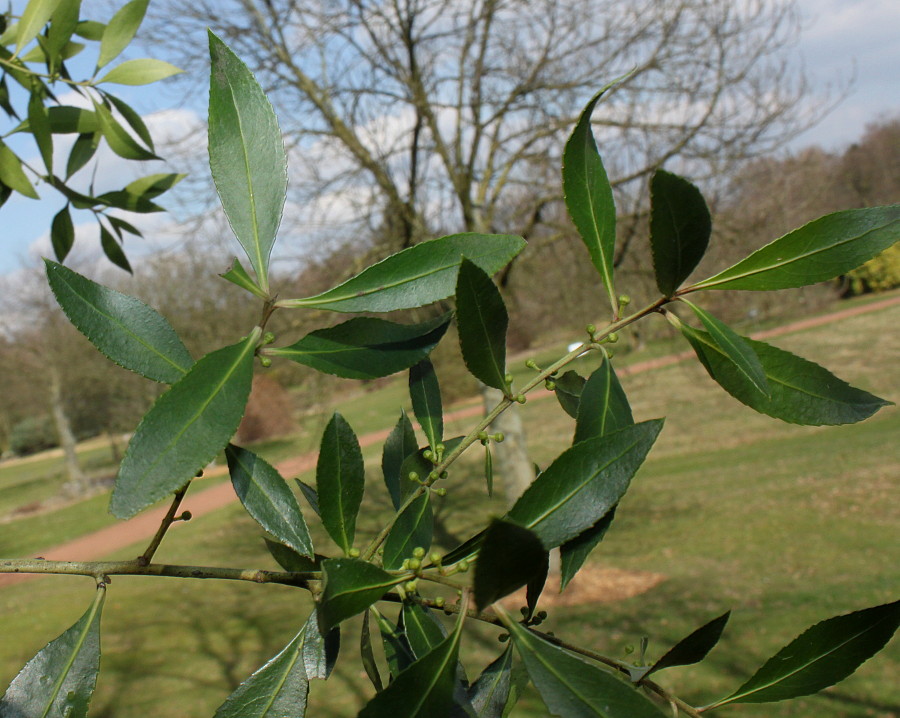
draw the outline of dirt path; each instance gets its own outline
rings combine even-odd
[[[145,512],[131,519],[37,553],[36,556],[49,560],[89,561],[99,559],[113,552],[150,539],[156,531],[167,508],[163,506]],[[763,339],[816,327],[871,312],[878,311],[900,304],[898,296],[820,316],[789,323],[780,327],[751,334],[752,338]],[[198,518],[217,510],[237,500],[231,485],[227,482],[211,488],[198,490],[188,494],[182,506]],[[635,363],[619,370],[620,377],[674,365],[693,356],[693,352],[687,351]],[[284,476],[295,476],[316,466],[317,454],[313,452],[277,463],[277,468]],[[444,419],[453,420],[475,417],[483,413],[479,402],[447,413]],[[360,443],[363,448],[383,442],[389,434],[389,429],[360,436]],[[1,574],[0,587],[28,580],[37,576],[24,574]],[[530,401],[550,398],[553,394],[542,389],[531,396]],[[227,470],[221,466],[207,476],[223,475]],[[180,522],[173,525],[171,530],[179,530],[184,524]]]

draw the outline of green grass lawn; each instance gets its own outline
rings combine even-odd
[[[867,422],[847,427],[809,428],[787,425],[751,412],[718,389],[694,361],[622,379],[638,419],[667,415],[666,429],[624,500],[605,542],[593,553],[592,562],[618,569],[661,573],[666,579],[648,592],[623,601],[552,610],[546,629],[619,658],[649,635],[651,659],[698,625],[730,608],[734,614],[722,642],[702,665],[659,673],[658,680],[692,703],[707,703],[733,690],[769,656],[811,624],[826,617],[897,599],[900,555],[900,508],[894,498],[900,467],[900,411],[890,406]],[[205,581],[116,577],[111,585],[104,620],[104,657],[91,716],[210,716],[232,688],[288,642],[312,609],[306,594],[290,588]],[[842,378],[895,401],[900,397],[900,336],[884,328],[899,325],[900,307],[776,339],[773,343],[826,365]],[[8,682],[31,655],[78,618],[92,598],[91,579],[50,576],[0,590],[0,683]],[[852,677],[820,696],[782,704],[731,706],[710,714],[736,718],[803,716],[887,718],[900,715],[900,641],[896,641]],[[253,521],[235,505],[173,529],[156,558],[164,562],[273,568]],[[359,622],[345,623],[342,660],[330,681],[314,684],[308,716],[352,716],[372,692],[357,660]],[[503,502],[485,497],[476,454],[461,463],[447,483],[449,494],[439,510],[444,536],[477,528],[488,515],[503,513]],[[571,438],[572,423],[551,398],[529,401],[523,411],[536,461],[545,465]],[[391,384],[382,397],[376,391],[341,408],[360,433],[378,427],[378,416],[394,417],[403,392]],[[388,505],[378,474],[379,447],[367,450],[370,504],[361,519],[362,542],[387,515]],[[476,628],[463,646],[473,680],[477,667],[502,649],[493,630]],[[539,699],[529,693],[512,715],[526,717],[547,715]],[[0,527],[0,546],[8,533],[28,526],[20,521]],[[314,542],[327,551],[328,540],[313,528]],[[291,447],[275,441],[265,451],[289,452]],[[447,427],[447,435],[463,432],[470,422]],[[84,503],[84,519],[100,508]],[[115,557],[133,557],[135,546]],[[628,354],[623,364],[642,357]]]

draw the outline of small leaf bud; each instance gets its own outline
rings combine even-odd
[[[431,471],[428,477],[430,481],[437,481],[439,478],[439,473],[436,471]]]
[[[424,557],[426,552],[423,547],[420,546],[413,549],[413,557],[420,559]]]
[[[546,610],[541,610],[536,614],[539,619],[544,620],[548,617],[548,614]]]
[[[524,606],[520,607],[520,612],[523,617],[527,616],[529,611],[528,607],[527,606]]]
[[[448,473],[447,471],[442,471],[441,473],[440,471],[439,478],[442,479],[447,479],[449,474]]]
[[[262,355],[264,356],[260,356],[260,363],[263,367],[267,368],[271,366],[272,361],[270,357],[266,356]]]
[[[610,343],[615,343],[618,341],[619,337],[617,333],[615,332],[611,332],[607,337],[607,341]]]
[[[409,559],[403,559],[402,563],[401,564],[401,570],[407,570],[409,567]]]
[[[183,521],[189,521],[192,519],[192,515],[191,511],[187,510],[185,510],[181,515],[179,518]]]
[[[263,336],[262,343],[266,345],[271,344],[275,341],[276,338],[273,332],[267,331]]]
[[[443,452],[445,449],[445,445],[442,443],[438,443],[435,447],[438,453],[439,452]]]
[[[510,385],[513,381],[514,378],[512,374],[507,373],[504,377],[504,380],[507,385]]]

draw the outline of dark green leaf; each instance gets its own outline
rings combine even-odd
[[[145,15],[149,0],[131,0],[116,12],[104,29],[100,41],[100,50],[95,72],[103,67],[118,56],[129,44],[134,37]],[[80,25],[79,28],[82,33],[88,29]]]
[[[53,173],[53,142],[48,110],[44,103],[43,90],[42,85],[40,89],[33,88],[28,102],[28,119],[30,131],[34,138],[48,173]]]
[[[506,335],[508,324],[508,315],[500,293],[490,276],[474,263],[463,257],[458,274],[456,289],[457,325],[462,356],[469,371],[484,384],[506,393],[508,389],[505,378],[506,372]]]
[[[424,359],[409,370],[409,389],[413,411],[428,441],[429,446],[433,449],[443,440],[443,416],[442,403],[439,385],[432,363],[428,359]]]
[[[320,562],[322,557],[317,554],[311,559],[280,543],[267,538],[265,538],[265,543],[270,553],[277,563],[286,571],[296,573],[302,573],[318,571]]]
[[[305,716],[309,685],[309,679],[302,659],[309,626],[308,622],[282,651],[254,673],[238,687],[216,711],[214,718],[279,718],[283,716]]]
[[[9,118],[13,118],[18,119],[18,114],[15,109],[11,104],[9,100],[9,89],[5,74],[0,79],[0,108],[2,108]]]
[[[308,679],[328,679],[336,664],[340,649],[340,627],[335,627],[323,637],[319,627],[318,613],[314,611],[310,616],[306,624],[307,636],[303,651],[303,661]]]
[[[431,545],[433,529],[433,514],[429,494],[425,492],[418,497],[399,515],[384,544],[383,565],[386,569],[392,570],[400,568],[404,559],[411,557],[414,548],[420,547],[428,551]]]
[[[399,626],[415,659],[422,658],[438,646],[445,638],[446,632],[443,626],[431,610],[418,604],[410,602],[406,602],[402,605]]]
[[[604,538],[615,516],[616,506],[613,506],[607,513],[592,526],[582,532],[575,537],[567,541],[560,546],[561,565],[560,570],[560,591],[563,591],[582,566],[590,553]]]
[[[633,476],[644,460],[662,427],[663,419],[643,422],[607,435],[583,441],[564,452],[535,480],[518,500],[508,514],[509,519],[534,531],[547,549],[554,548],[577,536],[600,520],[623,496]]]
[[[55,215],[51,223],[51,241],[54,251],[56,257],[59,262],[63,262],[74,244],[75,236],[75,231],[68,204]]]
[[[323,525],[337,545],[348,554],[353,545],[357,515],[362,501],[365,481],[364,462],[357,438],[351,427],[339,413],[335,413],[324,430],[316,471],[316,480],[320,511]]]
[[[232,263],[228,270],[219,276],[259,297],[263,299],[267,299],[267,294],[260,289],[255,281],[243,267],[237,258],[233,258]]]
[[[763,365],[770,392],[769,396],[763,395],[723,352],[707,333],[682,325],[682,332],[688,340],[712,378],[734,397],[757,411],[790,423],[805,425],[833,425],[855,423],[868,417],[890,403],[844,382],[819,365],[765,343],[744,338]]]
[[[546,563],[546,550],[535,533],[517,524],[495,518],[488,528],[481,546],[475,567],[474,586],[474,597],[476,609],[480,611],[525,585],[544,570]]]
[[[628,400],[607,356],[600,366],[591,375],[584,385],[579,400],[573,444],[589,439],[600,437],[634,424],[634,420]]]
[[[461,614],[454,630],[434,649],[414,662],[405,670],[383,691],[377,694],[359,713],[359,718],[407,718],[448,715],[452,709],[457,678],[457,668],[459,644],[464,616]]]
[[[212,64],[211,69],[209,112],[209,154],[211,171],[221,202],[235,235],[247,253],[261,289],[268,292],[268,265],[286,198],[287,178],[286,156],[281,132],[272,105],[248,68],[219,38],[209,31],[209,45]]]
[[[128,260],[118,240],[104,225],[100,224],[99,228],[100,232],[101,248],[108,259],[114,264],[127,272],[132,273],[132,269]]]
[[[22,195],[34,199],[40,199],[33,185],[24,172],[21,160],[0,140],[0,182]]]
[[[140,114],[119,98],[109,94],[105,96],[115,108],[123,117],[127,121],[129,125],[150,150],[154,150],[154,146],[152,138],[149,131]],[[169,175],[181,178],[185,175]],[[165,175],[155,175],[158,176],[167,176]]]
[[[378,600],[394,586],[407,579],[394,576],[369,563],[359,560],[343,559],[329,559],[322,562],[322,569],[324,577],[324,587],[318,607],[319,627],[322,632],[326,633],[343,621],[365,610]]]
[[[493,491],[493,464],[492,455],[489,443],[485,443],[485,457],[484,470],[487,488],[488,497],[492,497]]]
[[[537,605],[541,595],[544,589],[549,572],[549,552],[544,550],[542,564],[537,572],[528,582],[526,586],[526,604],[527,612],[526,617],[529,621],[534,616]]]
[[[165,318],[139,300],[103,286],[55,262],[45,260],[47,277],[55,297],[68,318],[101,352],[114,362],[143,376],[164,383],[174,383],[184,376],[193,364],[190,354]]]
[[[230,444],[226,449],[226,457],[232,482],[235,492],[250,515],[267,531],[283,543],[298,552],[311,558],[314,554],[310,535],[296,499],[279,472],[271,465],[249,450]]]
[[[706,656],[719,641],[730,616],[729,611],[703,625],[681,640],[642,674],[640,678],[644,678],[657,671],[676,666],[692,665],[703,660]]]
[[[811,627],[770,659],[743,685],[732,695],[713,704],[719,706],[729,703],[755,703],[779,701],[815,693],[842,680],[851,674],[864,662],[886,645],[900,624],[900,600],[825,620]]]
[[[458,546],[447,553],[441,559],[441,565],[450,566],[464,559],[468,559],[477,553],[484,539],[486,532],[486,528],[471,537]]]
[[[378,624],[385,656],[391,677],[395,678],[412,663],[415,659],[405,637],[399,628],[386,619],[374,606],[372,612]]]
[[[141,146],[131,135],[113,116],[111,111],[106,105],[92,100],[94,109],[100,129],[110,148],[114,153],[126,159],[133,160],[152,160],[159,159],[154,153]]]
[[[316,514],[320,516],[321,515],[318,498],[318,494],[316,489],[299,479],[295,479],[296,482],[307,502]]]
[[[65,50],[75,43],[70,42],[77,25],[80,12],[81,0],[70,0],[59,4],[53,14],[51,23],[47,33],[46,46],[49,58],[51,73],[56,72],[59,67],[61,57],[66,55]]]
[[[254,355],[260,332],[258,326],[245,340],[207,355],[198,361],[188,373],[159,398],[137,427],[119,470],[110,505],[111,513],[120,518],[129,518],[150,504],[183,487],[223,449],[239,425],[249,394],[252,379]]]
[[[491,276],[504,266],[524,248],[525,242],[522,238],[511,235],[491,235],[464,233],[423,242],[395,254],[368,268],[340,285],[321,294],[310,297],[280,301],[278,305],[288,307],[311,306],[341,312],[384,312],[421,306],[447,298],[455,291],[458,269],[464,256]]]
[[[44,647],[30,660],[13,680],[0,702],[0,715],[12,718],[39,716],[65,716],[69,718],[85,718],[98,676],[100,657],[100,621],[106,586],[101,584],[89,609],[74,625]]]
[[[124,189],[128,194],[146,199],[154,199],[181,181],[186,175],[182,173],[157,173],[142,177],[128,184]]]
[[[615,83],[611,83],[598,92],[585,107],[565,147],[563,159],[563,189],[568,212],[590,254],[591,260],[601,277],[613,307],[618,307],[613,282],[613,264],[616,236],[616,211],[611,186],[597,148],[591,127],[591,116],[600,97]]]
[[[376,691],[382,691],[384,687],[376,661],[372,645],[369,616],[371,611],[367,610],[363,614],[363,619],[360,638],[360,653],[363,666],[366,674]]]
[[[135,226],[124,220],[118,217],[108,214],[106,217],[110,224],[116,231],[116,232],[120,237],[124,231],[125,232],[132,234],[138,237],[143,237],[142,233]]]
[[[547,642],[502,612],[501,617],[509,630],[516,648],[523,660],[527,671],[551,715],[562,716],[566,718],[661,718],[665,715],[647,698],[632,685],[618,677]]]
[[[406,457],[402,465],[401,464],[399,487],[401,494],[401,499],[404,500],[412,494],[430,474],[435,468],[433,461],[425,458],[424,453],[430,449],[424,448]],[[455,437],[444,441],[444,455],[452,452],[464,437]],[[416,479],[409,479],[412,473],[416,474]]]
[[[508,644],[501,655],[484,669],[481,675],[469,690],[469,699],[477,718],[504,718],[510,713],[527,681],[527,676],[523,681],[519,676],[520,671],[513,666],[513,646]]]
[[[170,77],[183,71],[171,64],[162,60],[151,58],[141,58],[128,60],[111,69],[108,73],[96,82],[136,86],[149,84]]]
[[[405,411],[401,411],[401,416],[385,442],[382,457],[382,468],[385,484],[389,492],[394,509],[399,509],[403,500],[401,488],[401,470],[404,460],[412,454],[418,451],[418,446],[413,426]]]
[[[672,295],[696,267],[706,251],[711,233],[711,219],[708,207],[700,191],[686,179],[662,170],[657,170],[650,181],[651,197],[650,238],[657,286],[662,294],[667,297]]]
[[[283,357],[325,373],[351,379],[372,379],[386,376],[407,369],[427,357],[447,330],[450,320],[450,313],[416,325],[402,325],[375,318],[359,317],[333,327],[314,331],[289,347],[266,349],[266,354]]]
[[[577,418],[578,408],[582,391],[587,380],[576,373],[570,370],[554,380],[555,386],[554,390],[557,398],[563,410],[573,418]]]
[[[888,206],[846,210],[827,215],[811,222],[766,245],[737,264],[710,278],[693,285],[690,289],[736,289],[765,291],[805,286],[837,277],[850,271],[894,244],[900,239],[900,204]]]
[[[99,145],[100,133],[81,133],[73,145],[68,157],[66,171],[66,180],[74,174],[80,170],[93,157]]]
[[[686,304],[692,309],[707,330],[709,339],[713,341],[723,355],[732,361],[736,369],[760,391],[765,395],[769,397],[769,388],[764,369],[758,357],[745,338],[737,334],[725,324],[701,308],[685,300]]]

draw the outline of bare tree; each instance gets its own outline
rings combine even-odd
[[[311,235],[324,226],[332,237],[361,236],[379,252],[397,251],[435,233],[454,231],[513,231],[531,238],[549,204],[560,201],[559,164],[563,140],[587,99],[609,80],[625,75],[594,112],[595,130],[623,207],[637,208],[643,198],[635,183],[662,163],[677,159],[695,177],[716,177],[747,158],[773,150],[808,126],[822,106],[810,105],[808,89],[789,52],[798,30],[798,15],[791,0],[498,0],[168,0],[152,4],[156,28],[143,37],[166,44],[178,63],[189,70],[181,87],[194,93],[202,82],[207,56],[202,34],[207,26],[223,37],[257,74],[276,106],[292,155],[292,208],[284,234],[296,231]]]

